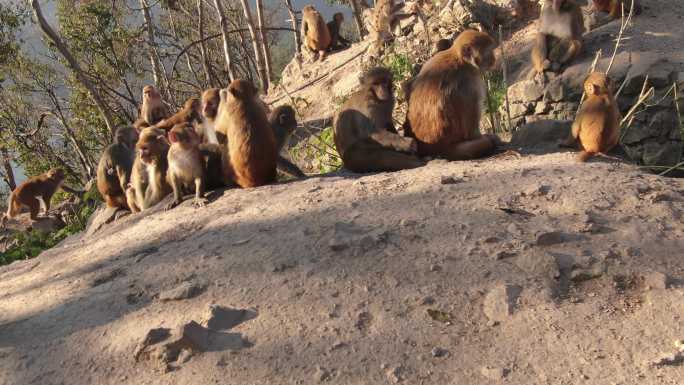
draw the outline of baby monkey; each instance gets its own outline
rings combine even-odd
[[[167,180],[169,184],[173,189],[174,199],[166,209],[170,209],[182,203],[183,199],[183,190],[191,187],[194,183],[195,193],[194,206],[199,208],[205,206],[208,201],[204,198],[205,186],[205,175],[203,163],[203,157],[200,151],[200,147],[201,139],[190,123],[182,123],[174,126],[169,133],[169,140],[171,144],[168,154],[168,163]]]

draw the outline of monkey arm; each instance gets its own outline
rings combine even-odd
[[[576,40],[571,40],[568,49],[565,54],[561,56],[559,60],[561,64],[565,63],[571,60],[576,57],[580,53],[582,48],[582,44],[581,40],[574,39]]]
[[[124,190],[124,193],[130,180],[130,174],[128,170],[127,171],[125,167],[118,165],[116,167],[116,172],[119,180],[119,184],[123,192]]]
[[[547,64],[548,51],[547,42],[547,35],[542,33],[538,33],[532,50],[532,57],[533,65],[537,73],[541,73],[550,66],[550,63]]]
[[[381,131],[374,132],[370,134],[370,138],[381,145],[383,147],[393,149],[397,151],[404,152],[412,152],[415,147],[414,143],[415,139],[403,137],[395,133],[390,132],[385,130],[379,130]]]
[[[298,167],[288,160],[281,156],[278,156],[277,161],[277,169],[280,171],[297,178],[301,178],[306,176]]]

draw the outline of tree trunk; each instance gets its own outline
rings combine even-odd
[[[365,35],[365,29],[363,23],[361,14],[362,10],[359,6],[356,0],[348,0],[353,14],[354,19],[359,35],[359,40],[362,40]]]
[[[267,93],[269,88],[269,79],[264,62],[263,56],[258,44],[259,40],[254,27],[253,19],[251,15],[251,11],[248,0],[241,0],[245,18],[250,34],[252,41],[253,48],[257,64],[257,69],[262,85],[262,89],[264,93]]]
[[[235,80],[235,75],[232,62],[230,51],[230,47],[228,23],[223,6],[221,3],[221,0],[214,0],[215,7],[217,11],[219,17],[223,41],[224,58],[226,62],[226,69],[229,75],[230,82],[231,81]]]
[[[90,81],[59,35],[54,31],[44,17],[38,0],[29,0],[35,17],[38,24],[43,33],[50,39],[57,49],[67,62],[69,67],[83,87],[89,92],[102,116],[112,136],[115,130],[114,120],[108,107],[101,96],[98,91]]]
[[[161,94],[165,94],[168,100],[169,101],[175,104],[173,97],[169,88],[169,81],[164,70],[163,70],[159,56],[156,48],[157,46],[154,31],[154,26],[147,2],[147,0],[140,0],[140,3],[146,27],[147,42],[148,48],[148,55],[151,63],[154,81],[156,86],[161,92]]]
[[[295,40],[296,50],[297,53],[301,53],[301,37],[299,33],[298,20],[294,9],[292,5],[292,0],[284,0],[288,12],[290,16],[292,26]]]
[[[257,17],[258,21],[259,32],[259,36],[265,64],[265,67],[269,82],[270,84],[270,80],[273,76],[271,65],[271,57],[267,39],[267,34],[265,30],[263,12],[263,0],[256,0]]]
[[[197,6],[199,29],[199,33],[201,41],[199,46],[201,59],[206,82],[209,87],[214,87],[214,83],[207,53],[206,42],[204,41],[205,37],[204,22],[203,0],[197,0]]]
[[[3,166],[5,173],[5,181],[8,186],[10,191],[16,190],[16,182],[13,169],[12,170],[11,160],[8,152],[6,148],[3,146],[0,150],[2,157]]]

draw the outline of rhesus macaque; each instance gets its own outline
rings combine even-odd
[[[302,8],[302,20],[301,33],[305,48],[318,53],[321,61],[325,59],[326,50],[330,47],[331,39],[330,32],[321,14],[312,5],[308,5]]]
[[[200,154],[202,157],[205,180],[205,190],[212,190],[223,187],[233,185],[232,180],[227,180],[224,174],[224,169],[228,163],[227,148],[226,144],[203,143],[199,145]]]
[[[97,186],[108,207],[127,209],[127,201],[125,193],[128,185],[135,156],[135,145],[138,139],[138,134],[136,129],[131,126],[121,126],[116,131],[114,142],[104,150],[99,162],[97,172]]]
[[[288,105],[278,107],[272,111],[269,117],[269,123],[274,133],[275,137],[277,152],[279,154],[293,132],[297,126],[296,116],[293,108]],[[277,169],[292,176],[297,178],[306,176],[299,168],[287,159],[279,155],[278,154],[277,163]]]
[[[199,98],[194,97],[187,100],[184,104],[183,108],[173,115],[160,121],[153,126],[160,129],[162,129],[167,132],[177,125],[187,123],[193,125],[198,124],[202,122],[201,103]]]
[[[217,88],[211,88],[202,92],[201,103],[202,124],[200,132],[203,142],[217,144],[220,142],[215,129],[215,120],[220,100],[219,94],[220,90]],[[223,137],[223,143],[225,143],[225,134],[221,134]]]
[[[348,47],[351,43],[341,35],[341,27],[344,20],[344,17],[342,13],[339,12],[334,14],[333,19],[329,22],[327,24],[331,39],[331,42],[329,48],[331,51]]]
[[[481,109],[485,95],[485,88],[481,72],[492,69],[495,65],[494,50],[498,44],[486,33],[470,30],[466,30],[459,35],[449,49],[436,54],[424,64],[420,72],[410,86],[410,95],[405,135],[414,137],[418,143],[418,155],[442,156],[450,160],[461,160],[477,158],[490,154],[500,142],[496,135],[481,135],[479,129]]]
[[[582,49],[582,35],[585,30],[582,11],[579,5],[572,0],[544,0],[538,26],[538,33],[531,53],[534,70],[540,75],[546,70],[558,72],[563,64],[567,63],[579,55]]]
[[[181,123],[173,127],[169,133],[169,140],[171,143],[168,153],[168,169],[166,175],[167,181],[173,189],[174,199],[169,205],[168,209],[172,208],[183,202],[183,190],[194,185],[195,193],[195,199],[193,203],[197,208],[205,206],[206,200],[204,197],[205,186],[204,163],[202,154],[200,152],[200,138],[193,126],[188,123]]]
[[[40,175],[32,177],[20,184],[10,195],[8,201],[8,208],[6,214],[1,221],[4,226],[8,218],[15,218],[21,211],[24,206],[29,207],[31,220],[37,220],[40,209],[40,202],[38,198],[42,199],[45,209],[44,213],[47,214],[50,209],[50,201],[53,195],[62,184],[66,175],[62,170],[57,168]]]
[[[232,181],[243,188],[260,186],[275,181],[276,177],[277,150],[275,138],[262,104],[257,95],[257,90],[251,82],[244,80],[234,80],[227,89],[220,90],[220,102],[216,122],[216,130],[227,133],[228,152],[227,161],[224,171],[226,181]]]
[[[622,16],[623,8],[624,6],[624,13],[626,18],[629,13],[630,9],[632,0],[593,0],[593,5],[596,10],[601,12],[605,12],[609,13],[610,17],[614,19],[620,19]],[[634,14],[636,15],[640,14],[642,10],[640,2],[638,0],[634,0]]]
[[[169,147],[165,131],[153,127],[143,128],[136,146],[137,154],[133,165],[129,187],[126,191],[127,202],[132,212],[138,212],[146,209],[156,204],[172,191],[166,180],[166,175],[168,167],[168,161],[167,156]]]
[[[160,121],[170,116],[168,110],[164,104],[158,91],[153,86],[149,85],[143,88],[143,95],[142,104],[140,110],[140,117],[134,122],[133,126],[139,131],[146,127],[148,127],[156,124]]]
[[[584,87],[587,98],[583,103],[572,126],[571,136],[565,144],[572,145],[578,141],[582,149],[578,157],[579,161],[583,162],[596,154],[605,154],[618,143],[621,117],[617,103],[614,98],[613,93],[614,83],[604,73],[594,72],[587,77],[584,83]]]
[[[355,172],[394,171],[422,166],[423,162],[414,155],[417,150],[416,139],[399,136],[393,125],[392,116],[394,101],[392,85],[392,75],[390,71],[384,68],[376,67],[363,74],[360,80],[362,86],[361,90],[355,93],[342,105],[341,109],[336,115],[333,123],[335,145],[343,161],[344,167]]]

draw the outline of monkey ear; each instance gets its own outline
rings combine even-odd
[[[601,93],[601,89],[599,85],[593,84],[590,86],[592,87],[592,91],[594,95],[599,95]]]

